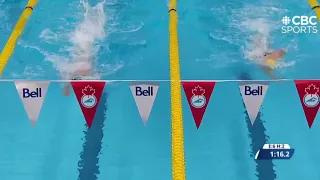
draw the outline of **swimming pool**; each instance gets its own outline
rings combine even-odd
[[[170,87],[169,83],[161,83],[148,124],[144,127],[137,110],[127,82],[107,84],[95,121],[90,131],[86,129],[85,122],[75,96],[63,97],[60,84],[51,82],[37,126],[33,128],[28,120],[13,83],[0,83],[5,102],[10,102],[8,106],[3,106],[0,111],[2,115],[0,127],[1,156],[0,175],[1,179],[49,179],[101,179],[138,180],[145,179],[162,180],[171,178],[171,166]],[[104,79],[169,79],[168,42],[168,19],[166,2],[130,1],[90,1],[91,8],[84,6],[77,1],[41,1],[36,7],[31,18],[3,75],[4,79],[14,78],[25,79],[60,79],[57,72],[71,67],[67,62],[77,46],[94,39],[93,51],[98,58],[97,68]],[[320,179],[316,169],[320,158],[317,152],[318,118],[312,128],[308,128],[293,82],[272,83],[265,98],[263,106],[254,128],[249,128],[237,83],[226,82],[216,85],[200,128],[197,131],[184,94],[183,96],[185,139],[185,151],[187,179],[206,179],[273,180],[276,175],[279,180],[294,179]],[[252,79],[266,79],[265,75],[245,59],[244,54],[250,36],[256,31],[269,30],[275,47],[286,47],[290,51],[286,58],[289,67],[280,69],[278,73],[285,78],[300,79],[317,78],[317,61],[315,57],[319,38],[313,34],[289,35],[282,35],[279,29],[281,17],[285,15],[311,15],[308,3],[271,1],[224,1],[212,2],[211,1],[178,1],[181,73],[182,79],[238,79],[243,72],[248,73]],[[269,143],[288,143],[297,150],[294,156],[290,161],[254,161],[251,152],[257,150],[266,140],[266,135]],[[1,2],[1,49],[4,44],[27,1]],[[87,32],[75,29],[79,24],[97,27]]]

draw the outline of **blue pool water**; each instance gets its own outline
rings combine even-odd
[[[0,137],[0,179],[9,180],[65,180],[75,179],[84,180],[107,179],[116,180],[140,180],[147,179],[158,180],[171,179],[171,140],[169,83],[161,83],[148,125],[144,127],[137,110],[127,82],[107,84],[92,129],[88,131],[80,109],[74,95],[67,97],[62,96],[61,84],[51,82],[36,128],[32,127],[24,111],[23,106],[12,82],[1,82],[0,87],[5,105],[1,106]],[[96,0],[89,0],[89,7],[82,2],[69,0],[59,1],[41,0],[35,9],[2,76],[5,79],[60,79],[59,72],[65,72],[74,66],[69,61],[77,52],[78,47],[90,49],[96,59],[95,65],[102,79],[169,79],[168,38],[168,26],[167,1],[107,0],[103,2]],[[218,83],[215,88],[200,128],[197,131],[184,94],[183,101],[187,179],[194,180],[214,179],[239,180],[278,180],[301,179],[316,180],[320,178],[317,168],[320,164],[320,156],[317,152],[320,119],[316,118],[312,128],[308,128],[293,82],[289,81],[281,83],[272,83],[254,127],[250,127],[242,102],[237,83]],[[285,67],[278,70],[277,74],[281,77],[291,79],[316,79],[318,75],[317,47],[320,42],[318,34],[280,34],[281,16],[306,15],[313,15],[306,2],[296,1],[220,1],[191,0],[178,2],[181,73],[182,79],[237,79],[241,78],[268,79],[265,75],[249,61],[245,54],[251,36],[257,31],[264,33],[269,32],[273,48],[288,48]],[[0,44],[2,49],[27,1],[2,1],[0,3]],[[287,143],[296,149],[294,157],[287,161],[254,161],[252,154],[266,142],[273,143]],[[89,27],[85,31],[80,27]]]

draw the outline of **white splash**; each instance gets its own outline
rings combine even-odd
[[[245,58],[255,62],[261,64],[261,58],[257,58],[267,52],[273,51],[273,49],[277,48],[281,48],[286,49],[289,53],[296,50],[292,47],[297,43],[295,42],[291,42],[286,44],[282,43],[279,39],[273,41],[273,36],[271,36],[274,32],[278,32],[281,25],[280,17],[284,16],[289,10],[282,8],[281,4],[276,4],[266,1],[267,2],[262,2],[262,6],[251,5],[247,5],[244,9],[240,10],[239,14],[241,17],[241,28],[247,35],[245,46],[244,45],[243,51]],[[293,66],[295,65],[295,61],[293,61],[284,56],[283,61],[279,61],[276,67],[277,69]],[[282,47],[273,47],[272,45],[273,43],[278,44],[283,44]],[[260,38],[254,37],[258,35]]]
[[[246,58],[252,61],[257,61],[255,62],[262,63],[263,61],[263,54],[267,52],[270,52],[271,50],[269,47],[269,38],[267,35],[257,34],[252,36],[251,37],[251,41],[247,42],[245,46],[246,46],[245,51],[244,49],[244,54]]]
[[[70,34],[70,39],[72,46],[68,48],[69,53],[70,57],[69,65],[64,64],[64,67],[60,66],[61,73],[68,76],[73,71],[84,66],[94,67],[93,66],[96,60],[97,53],[99,49],[97,42],[103,40],[106,36],[104,28],[106,21],[106,17],[103,6],[103,2],[97,4],[97,5],[91,8],[88,2],[83,0],[82,3],[85,9],[84,18],[83,22],[76,27],[75,31]],[[63,68],[68,66],[69,68]],[[70,68],[71,64],[72,68]]]
[[[251,35],[249,40],[245,43],[245,48],[243,52],[245,57],[245,58],[258,64],[265,65],[265,63],[263,55],[268,52],[272,52],[274,50],[273,49],[270,44],[272,43],[272,38],[271,40],[270,32],[273,30],[274,26],[272,21],[264,18],[261,18],[257,19],[248,19],[242,23],[242,27],[246,27],[248,31],[255,34]],[[279,62],[276,67],[278,69],[293,66],[295,63],[295,61],[279,61]],[[282,47],[280,48],[286,49],[286,47]]]
[[[64,29],[65,32],[61,32],[57,33],[49,29],[45,29],[40,35],[43,40],[48,43],[54,43],[62,41],[68,40],[69,45],[65,47],[61,47],[59,54],[47,54],[46,57],[47,60],[51,61],[56,68],[64,79],[69,79],[73,72],[82,67],[89,67],[94,68],[97,58],[97,53],[100,47],[99,42],[105,39],[107,35],[105,31],[105,26],[107,21],[107,17],[104,11],[104,5],[105,1],[99,3],[92,7],[89,4],[86,0],[80,0],[80,3],[83,7],[84,11],[83,16],[83,20],[76,26],[74,30],[70,32],[66,35],[66,30]],[[100,74],[95,74],[93,78],[100,78]],[[62,55],[65,51],[66,55]]]

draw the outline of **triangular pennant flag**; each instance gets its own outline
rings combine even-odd
[[[201,123],[212,93],[215,86],[215,82],[182,82],[183,87],[193,116],[197,128],[199,128]]]
[[[105,82],[89,81],[83,81],[79,82],[71,82],[74,91],[86,121],[89,128],[90,128],[93,122],[97,108],[99,104],[105,84]]]
[[[24,106],[26,112],[33,126],[34,125],[35,125],[39,117],[44,100],[45,97],[50,83],[49,81],[14,81],[15,85],[20,98]]]
[[[252,82],[247,81],[249,82],[241,82],[239,83],[239,87],[247,112],[248,115],[252,125],[253,125],[256,119],[263,101],[268,89],[269,85],[269,83],[267,82]]]
[[[133,95],[135,101],[138,108],[139,113],[143,121],[143,122],[145,126],[149,118],[153,105],[154,102],[159,88],[159,83],[155,82],[132,82],[130,86],[131,91]]]
[[[312,125],[317,114],[319,107],[319,96],[320,80],[295,80],[295,83],[299,96],[305,115],[308,123],[309,128],[311,128]]]

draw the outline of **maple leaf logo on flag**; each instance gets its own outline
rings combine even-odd
[[[311,84],[304,89],[306,94],[304,95],[303,100],[304,105],[309,108],[313,108],[318,107],[319,102],[319,98],[318,91],[319,93],[319,88],[313,84]]]
[[[311,84],[306,88],[305,89],[306,94],[314,95],[318,93],[319,92],[319,88],[318,88],[313,84]]]
[[[82,90],[83,95],[94,95],[95,93],[95,89],[94,89],[90,86],[89,85],[87,86],[83,89]]]
[[[205,93],[205,89],[204,89],[198,85],[199,86],[197,86],[193,89],[192,90],[192,94],[195,96],[203,96]]]

